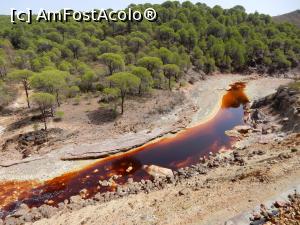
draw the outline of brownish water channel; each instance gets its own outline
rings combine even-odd
[[[103,187],[99,185],[99,180],[107,180],[113,175],[123,175],[117,181],[118,184],[124,184],[130,176],[135,181],[140,181],[151,177],[143,170],[143,165],[156,165],[173,169],[177,169],[197,163],[200,157],[206,155],[210,152],[216,152],[222,149],[230,148],[233,139],[225,135],[225,131],[233,128],[234,126],[243,124],[244,112],[243,106],[249,101],[243,91],[245,87],[245,83],[234,83],[223,97],[221,108],[215,116],[207,122],[197,126],[185,130],[173,137],[165,138],[158,141],[141,147],[126,153],[106,158],[79,171],[68,173],[58,177],[42,183],[37,181],[11,182],[0,183],[0,218],[12,212],[18,208],[20,204],[25,203],[31,207],[36,206],[40,206],[46,202],[50,202],[55,205],[79,193],[83,189],[88,189],[88,198],[99,192],[111,191],[112,188]]]

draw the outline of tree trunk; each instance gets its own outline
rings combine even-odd
[[[44,119],[44,127],[45,131],[47,131],[47,127],[46,118],[45,115],[43,121]]]
[[[26,95],[26,99],[28,108],[30,108],[29,96],[28,92],[28,88],[27,81],[24,81],[23,83]]]
[[[44,127],[45,131],[47,131],[47,123],[46,118],[47,114],[46,116],[46,111],[42,109],[41,110],[41,111],[43,119]]]
[[[131,23],[128,19],[127,26],[127,33],[130,33],[131,31]]]
[[[54,110],[52,105],[51,110],[51,116],[54,117]]]
[[[57,90],[56,93],[56,99],[58,107],[60,107],[59,96],[59,94]]]
[[[111,65],[108,66],[109,70],[109,75],[112,75],[113,73],[113,69]]]
[[[124,110],[124,105],[125,95],[122,95],[121,100],[121,114],[123,114]]]
[[[140,83],[139,88],[138,94],[141,95],[141,93],[142,85]]]
[[[171,77],[169,77],[169,89],[171,92]]]

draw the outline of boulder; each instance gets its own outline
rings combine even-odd
[[[146,165],[142,167],[144,168],[143,169],[149,174],[154,177],[173,177],[174,175],[172,170],[167,168],[162,167],[154,165]]]
[[[185,188],[183,189],[178,192],[179,196],[188,195],[189,194],[189,190]]]
[[[30,213],[30,214],[32,218],[32,220],[38,220],[42,218],[42,214],[39,212],[38,208],[35,207],[31,208]]]
[[[7,225],[19,225],[24,224],[23,221],[22,222],[19,218],[11,217],[6,217],[5,220],[4,224]]]
[[[130,173],[133,169],[132,165],[131,167],[130,165],[126,170],[127,173]]]
[[[243,134],[245,134],[249,132],[252,128],[248,125],[238,125],[240,126],[235,126],[234,129],[235,130],[240,133]]]
[[[253,121],[263,121],[265,119],[265,115],[262,114],[260,110],[256,109],[251,112],[250,117]]]
[[[281,201],[276,201],[274,204],[275,207],[277,208],[281,208],[286,206],[287,204],[287,202]]]
[[[241,137],[241,134],[237,131],[233,129],[234,130],[227,130],[226,129],[225,134],[230,137],[234,137],[238,138]]]
[[[12,216],[18,218],[27,214],[28,214],[30,209],[29,208],[26,204],[21,204],[19,208]]]
[[[83,200],[81,196],[79,195],[74,195],[76,196],[71,196],[70,199],[70,203],[77,204],[81,204]]]
[[[239,150],[243,150],[249,147],[250,146],[250,142],[247,140],[240,140],[242,141],[237,141],[233,146],[234,149]]]
[[[47,205],[43,204],[45,205],[42,205],[42,206],[38,208],[39,212],[41,213],[43,217],[48,218],[49,218],[55,214],[58,210],[57,208]]]
[[[79,194],[80,194],[81,198],[86,198],[88,195],[88,190],[86,189],[82,189]]]

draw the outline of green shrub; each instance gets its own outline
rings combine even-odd
[[[67,90],[66,96],[69,98],[73,98],[80,92],[80,88],[79,87],[74,85],[75,86],[68,87]]]
[[[56,121],[57,122],[62,120],[64,116],[64,112],[62,111],[56,111],[54,121]]]
[[[39,124],[35,123],[33,126],[33,129],[35,132],[39,130]]]
[[[80,103],[81,98],[80,97],[78,94],[74,99],[73,104],[74,105],[79,105]]]

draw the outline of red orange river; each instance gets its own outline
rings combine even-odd
[[[74,195],[78,195],[82,189],[88,189],[88,198],[99,192],[111,191],[111,188],[104,187],[99,185],[99,180],[107,180],[113,175],[122,175],[117,182],[119,185],[125,183],[130,177],[137,181],[151,177],[143,170],[143,165],[156,165],[173,169],[175,170],[184,167],[197,163],[200,157],[206,155],[210,152],[216,152],[222,149],[230,148],[233,140],[225,134],[225,131],[233,128],[234,126],[243,124],[244,112],[243,106],[249,101],[243,91],[245,87],[245,83],[234,83],[222,99],[222,105],[219,111],[213,118],[206,122],[197,126],[185,130],[172,137],[160,139],[159,141],[143,146],[123,154],[109,157],[78,171],[68,173],[50,180],[44,182],[34,181],[13,181],[0,183],[0,218],[16,210],[20,204],[24,203],[31,207],[35,206],[37,207],[48,201],[55,205]],[[128,170],[129,167],[133,169]]]

